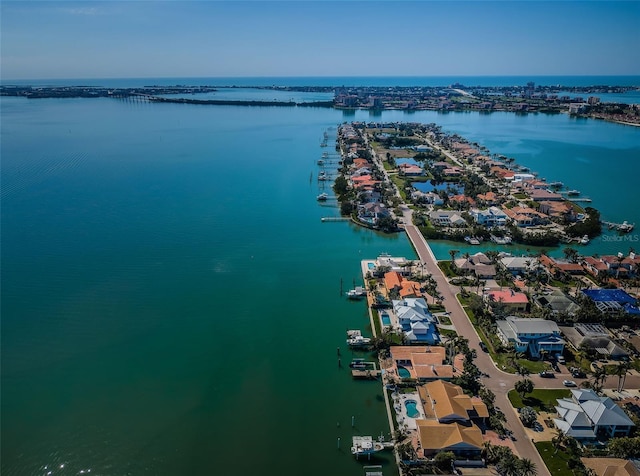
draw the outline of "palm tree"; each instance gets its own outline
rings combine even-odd
[[[632,365],[628,362],[621,362],[617,367],[615,371],[615,375],[618,376],[618,384],[617,389],[619,392],[623,390],[626,379],[627,374]]]
[[[535,463],[530,460],[526,458],[523,458],[517,461],[517,472],[518,476],[534,476],[537,474],[536,467]]]
[[[567,436],[564,432],[559,429],[556,430],[556,434],[552,439],[552,443],[555,448],[554,455],[558,453],[559,448],[565,444],[567,440]]]
[[[460,251],[456,249],[452,249],[448,251],[451,257],[451,260],[452,268],[456,269],[455,268],[455,257],[459,252]]]
[[[597,367],[593,373],[592,377],[593,379],[593,383],[592,387],[597,393],[602,389],[603,385],[607,378],[607,371],[605,366]]]

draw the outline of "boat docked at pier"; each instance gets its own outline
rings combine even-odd
[[[567,195],[570,196],[577,196],[581,194],[581,192],[577,190],[569,190],[568,192],[567,190]]]
[[[352,436],[352,442],[351,453],[357,457],[361,455],[370,455],[377,452],[381,451],[385,449],[385,445],[382,441],[374,440],[372,436]]]
[[[359,329],[356,329],[347,331],[347,344],[350,347],[368,347],[371,343],[371,338],[363,336]],[[364,359],[354,359],[349,366],[352,367],[360,362],[364,363]]]
[[[360,286],[357,286],[353,289],[349,290],[346,294],[347,298],[357,300],[362,298],[366,296],[366,291],[364,287]]]
[[[320,201],[326,201],[328,198],[328,194],[323,192],[317,196],[317,200]]]
[[[508,236],[500,237],[493,235],[491,235],[490,240],[496,244],[507,245],[512,243],[512,238]]]
[[[584,245],[588,244],[590,241],[589,236],[585,234],[580,240],[580,243]]]

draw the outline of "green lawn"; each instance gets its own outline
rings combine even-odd
[[[569,389],[534,389],[531,394],[526,395],[524,399],[513,389],[508,392],[508,397],[511,403],[514,408],[521,408],[525,406],[529,406],[533,408],[537,411],[552,411],[554,407],[557,404],[556,399],[567,397],[571,394]]]
[[[535,445],[538,451],[545,463],[550,473],[555,476],[574,476],[574,472],[568,468],[567,462],[570,458],[566,452],[559,450],[555,453],[556,449],[550,440],[545,442],[536,442]]]

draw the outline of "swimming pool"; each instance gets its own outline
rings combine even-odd
[[[381,318],[382,324],[386,326],[390,326],[391,324],[390,316],[385,312],[386,313],[381,313]]]
[[[369,262],[368,264],[367,262],[368,269],[371,270],[375,269],[375,264],[371,262]]]
[[[404,403],[408,417],[413,418],[420,416],[420,413],[417,408],[417,401],[413,400],[406,400]]]
[[[404,378],[411,378],[411,374],[410,371],[406,368],[402,366],[398,366],[398,373],[399,377]]]

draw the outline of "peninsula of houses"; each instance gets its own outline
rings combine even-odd
[[[449,260],[436,261],[427,239],[443,237],[464,240],[539,243],[580,243],[601,232],[598,210],[577,207],[561,185],[546,183],[536,175],[457,136],[444,135],[436,125],[400,124],[343,124],[338,133],[343,169],[334,186],[343,212],[361,225],[384,230],[404,230],[412,244],[418,259],[382,255],[362,262],[362,274],[370,321],[371,338],[355,352],[376,352],[376,372],[353,372],[354,378],[381,378],[399,474],[498,474],[503,476],[564,475],[637,475],[640,470],[640,435],[640,316],[639,297],[640,257],[632,250],[612,256],[585,257],[567,246],[563,260],[544,255],[518,256],[496,251],[461,254],[452,249]],[[357,357],[352,363],[356,370],[365,365]]]

